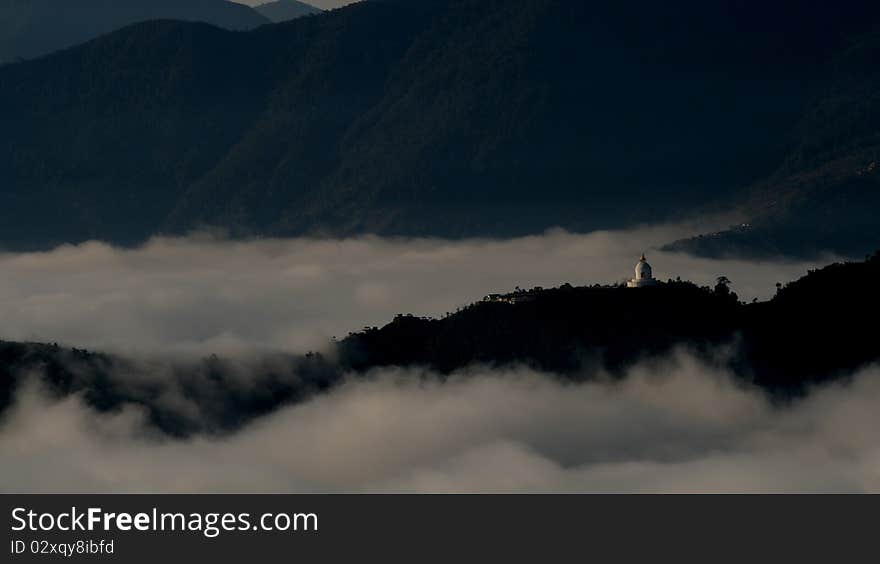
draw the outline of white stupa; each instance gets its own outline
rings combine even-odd
[[[652,270],[643,253],[635,268],[635,277],[627,282],[627,287],[632,288],[651,286],[657,284],[657,282],[653,277]]]

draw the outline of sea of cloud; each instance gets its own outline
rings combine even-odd
[[[472,368],[444,381],[415,370],[381,370],[365,378],[353,378],[331,392],[301,404],[285,407],[230,435],[175,440],[159,435],[145,423],[144,414],[133,408],[109,415],[91,412],[77,396],[51,400],[34,382],[24,389],[0,427],[0,491],[248,492],[363,491],[475,492],[880,492],[880,369],[867,367],[849,383],[827,386],[788,406],[773,405],[760,391],[740,385],[718,367],[701,363],[683,351],[663,360],[636,366],[623,382],[566,383],[525,368],[492,369]]]
[[[415,369],[386,369],[346,378],[342,385],[302,403],[285,406],[229,434],[173,439],[148,424],[144,410],[132,406],[111,414],[94,412],[78,395],[56,398],[40,387],[38,374],[15,394],[13,406],[0,417],[0,491],[236,491],[880,491],[880,411],[880,370],[868,366],[849,383],[826,387],[789,406],[772,405],[762,392],[739,385],[723,370],[680,351],[665,359],[636,366],[623,382],[566,383],[523,367],[471,368],[445,380]],[[113,375],[122,385],[139,386],[144,380],[161,381],[170,356],[192,357],[215,353],[240,362],[236,386],[258,386],[246,369],[279,352],[297,353],[326,346],[330,337],[389,321],[396,313],[438,316],[489,294],[520,287],[615,283],[628,277],[641,252],[646,251],[659,279],[682,277],[706,285],[725,274],[743,299],[770,297],[776,286],[834,258],[812,262],[709,260],[651,250],[691,231],[685,225],[577,235],[559,231],[511,240],[349,239],[228,241],[207,236],[153,240],[138,249],[121,249],[98,243],[61,247],[44,253],[0,254],[0,338],[52,342],[113,352],[134,359],[135,371]],[[200,407],[172,387],[160,400],[188,418],[201,417]]]
[[[437,317],[491,293],[536,286],[553,287],[567,282],[576,285],[619,282],[630,276],[641,252],[646,251],[658,279],[681,277],[703,284],[713,284],[717,276],[726,275],[743,299],[771,297],[776,284],[802,276],[808,269],[834,260],[830,256],[812,262],[709,260],[651,250],[659,245],[694,232],[693,227],[679,225],[579,235],[556,231],[537,236],[506,240],[475,240],[387,239],[368,237],[339,240],[292,239],[284,240],[228,241],[207,236],[176,239],[155,239],[136,249],[120,249],[101,243],[63,246],[48,252],[0,255],[0,339],[41,341],[116,352],[145,353],[233,354],[256,350],[291,352],[322,348],[333,336],[342,337],[365,326],[384,325],[398,312]]]

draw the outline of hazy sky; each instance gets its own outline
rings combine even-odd
[[[302,0],[307,3],[319,8],[326,9],[331,9],[353,3],[359,0]],[[255,6],[268,2],[269,0],[232,0],[240,3]]]

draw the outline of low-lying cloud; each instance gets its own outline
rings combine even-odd
[[[77,395],[57,399],[40,387],[38,374],[15,392],[13,406],[0,416],[0,491],[238,491],[880,491],[879,372],[866,367],[851,384],[828,387],[787,408],[774,407],[760,391],[744,388],[723,371],[682,353],[634,368],[624,382],[567,383],[525,368],[474,368],[445,379],[413,369],[380,370],[367,375],[350,375],[328,393],[298,397],[301,403],[280,408],[227,434],[198,433],[183,440],[160,433],[137,400],[115,413],[96,413]],[[323,348],[331,337],[389,321],[397,313],[438,316],[492,293],[523,287],[613,283],[629,277],[640,252],[647,250],[658,279],[681,277],[706,285],[725,274],[743,299],[770,297],[777,283],[791,280],[832,258],[816,262],[708,260],[650,250],[694,231],[680,225],[578,235],[558,231],[511,240],[356,239],[227,241],[204,236],[153,240],[139,249],[120,249],[99,243],[61,247],[46,253],[0,254],[0,339],[52,342],[122,354],[124,358],[111,377],[135,398],[147,390],[154,406],[175,414],[194,429],[209,429],[211,418],[226,421],[227,397],[203,386],[184,394],[171,372],[193,359],[167,360],[169,353],[225,356],[228,384],[266,394],[257,376],[270,363],[283,363],[278,377],[295,381],[302,376],[284,354]]]
[[[474,368],[445,380],[414,370],[384,370],[350,380],[333,391],[297,405],[284,408],[228,436],[175,440],[155,433],[135,407],[113,414],[98,414],[85,407],[77,396],[49,400],[35,383],[22,390],[0,426],[0,489],[7,491],[270,492],[304,491],[537,492],[800,492],[880,492],[880,368],[864,368],[851,382],[824,387],[790,406],[773,406],[761,392],[744,386],[719,369],[680,352],[664,360],[635,366],[623,382],[566,383],[524,368],[496,369]]]
[[[640,253],[647,250],[657,278],[683,278],[711,285],[717,276],[728,275],[742,299],[771,296],[777,283],[791,280],[831,258],[815,262],[707,260],[649,250],[695,231],[686,227],[674,226],[578,235],[557,231],[538,236],[506,240],[476,240],[386,239],[371,237],[337,240],[292,239],[233,242],[203,237],[156,239],[138,249],[118,249],[98,242],[61,247],[46,253],[0,254],[0,339],[30,340],[119,352],[225,354],[257,350],[299,352],[323,347],[332,336],[342,337],[365,326],[383,325],[397,313],[439,316],[491,293],[536,286],[580,285],[621,281],[630,275]]]

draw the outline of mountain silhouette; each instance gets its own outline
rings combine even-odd
[[[836,104],[840,61],[880,20],[880,5],[862,0],[838,2],[685,1],[676,3],[539,0],[374,0],[245,33],[232,33],[198,24],[165,21],[137,24],[61,54],[0,69],[0,117],[10,133],[0,144],[0,242],[8,248],[39,247],[94,238],[130,245],[157,233],[185,233],[193,229],[218,228],[237,236],[368,233],[449,237],[521,235],[556,226],[582,231],[678,218],[707,207],[742,206],[744,189],[765,185],[772,196],[796,184],[784,181],[784,165],[809,148],[809,137],[838,123],[858,123],[877,114],[870,104],[832,106],[840,113],[817,112],[824,98]],[[874,87],[876,72],[855,70],[851,96]],[[788,208],[808,226],[815,222],[807,205]],[[855,158],[858,147],[841,147],[837,159]],[[870,57],[853,57],[852,65],[870,66]],[[847,221],[851,206],[833,222]]]
[[[684,348],[712,363],[720,363],[743,380],[784,396],[804,393],[810,386],[842,377],[880,357],[872,336],[852,317],[880,311],[880,298],[873,281],[880,273],[880,251],[864,262],[834,263],[781,287],[771,300],[746,304],[739,301],[725,278],[712,289],[678,279],[639,289],[620,286],[564,287],[523,291],[475,303],[439,320],[402,315],[384,327],[367,329],[350,335],[340,345],[342,363],[363,371],[382,366],[422,366],[447,374],[478,363],[499,366],[523,364],[572,379],[595,377],[597,368],[622,377],[634,364]],[[733,347],[729,354],[718,354],[727,347]]]
[[[171,19],[204,22],[232,30],[245,30],[254,28],[269,21],[247,6],[223,0],[0,0],[0,63],[41,56],[57,50],[73,46],[136,22],[160,19]]]

